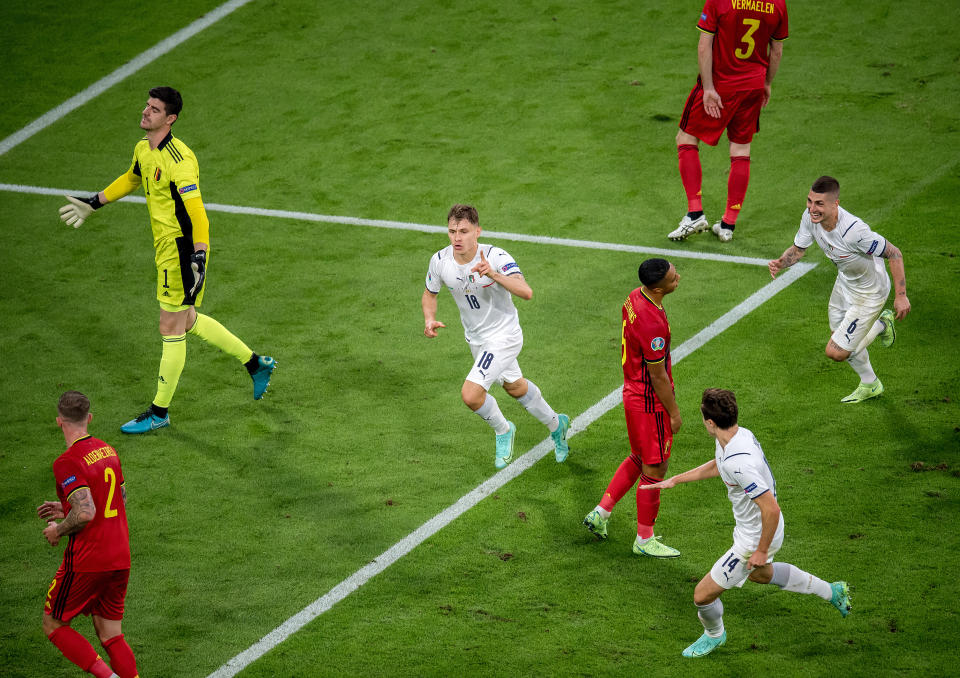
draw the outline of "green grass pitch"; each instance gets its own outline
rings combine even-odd
[[[569,461],[556,466],[550,454],[245,669],[240,676],[434,676],[793,675],[955,675],[960,523],[960,304],[956,197],[960,192],[960,41],[953,2],[790,3],[790,37],[753,152],[751,182],[734,241],[723,246],[707,233],[677,245],[665,239],[685,208],[673,140],[682,105],[695,77],[698,2],[325,2],[254,0],[0,156],[0,183],[90,191],[102,188],[128,167],[148,87],[168,83],[183,91],[186,106],[174,130],[199,156],[203,196],[210,203],[441,225],[450,203],[473,202],[486,230],[768,259],[791,244],[811,181],[825,172],[840,178],[842,204],[903,249],[912,314],[899,325],[896,346],[870,352],[886,391],[882,398],[849,408],[837,402],[857,384],[852,370],[823,356],[833,267],[816,250],[807,254],[815,268],[678,364],[674,372],[684,425],[676,438],[671,470],[678,473],[711,458],[713,448],[699,421],[698,397],[706,386],[732,387],[775,472],[788,535],[777,558],[854,587],[854,612],[845,620],[819,599],[751,585],[724,595],[728,645],[702,661],[683,660],[679,652],[700,634],[692,588],[730,541],[733,518],[718,481],[683,486],[663,494],[658,531],[684,555],[669,563],[631,556],[635,513],[631,494],[616,508],[607,542],[596,542],[579,524],[628,450],[621,406],[573,437]],[[126,476],[134,559],[124,627],[143,676],[207,676],[492,475],[493,436],[457,397],[469,364],[453,300],[443,292],[439,317],[449,326],[437,341],[424,339],[419,304],[428,257],[445,244],[445,235],[210,212],[214,255],[203,309],[280,364],[267,399],[253,403],[245,371],[215,349],[192,340],[168,429],[146,437],[122,438],[117,427],[148,404],[160,349],[148,220],[143,205],[113,204],[75,231],[56,220],[60,197],[0,190],[4,259],[0,281],[0,479],[0,674],[21,677],[80,676],[42,635],[42,598],[63,554],[45,543],[34,507],[55,495],[50,465],[64,444],[54,423],[56,398],[66,389],[83,389],[94,401],[93,433],[118,447]],[[643,254],[492,239],[516,257],[535,293],[519,306],[526,339],[520,365],[557,409],[577,417],[619,385],[620,308]],[[0,10],[1,140],[7,137],[218,5],[216,0],[143,5],[7,1]],[[764,267],[675,257],[683,282],[666,303],[676,347],[770,282]],[[705,209],[712,222],[723,213],[728,162],[725,142],[703,151]],[[495,388],[524,453],[545,438],[545,429]],[[92,638],[88,619],[73,625]]]

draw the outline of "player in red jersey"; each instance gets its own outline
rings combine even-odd
[[[120,462],[116,452],[110,445],[89,435],[86,430],[92,418],[88,397],[76,391],[67,391],[59,400],[57,422],[69,447],[53,463],[59,501],[46,501],[36,509],[38,516],[48,522],[42,534],[52,546],[57,546],[62,536],[70,536],[62,563],[47,592],[44,608],[43,628],[50,641],[72,662],[98,678],[134,678],[138,675],[135,658],[121,631],[121,625],[130,566],[129,534],[125,510],[125,487]],[[90,615],[101,643],[109,655],[110,666],[101,658],[87,640],[70,626],[71,619],[80,614]]]
[[[680,552],[662,543],[654,534],[654,525],[659,509],[659,490],[640,492],[640,486],[659,482],[666,476],[673,437],[682,423],[674,392],[670,356],[670,328],[662,303],[663,297],[677,289],[680,277],[674,266],[664,259],[655,258],[643,261],[638,272],[642,286],[631,292],[622,307],[622,363],[624,376],[623,399],[631,453],[619,466],[597,507],[584,518],[583,524],[601,539],[607,537],[607,522],[614,507],[639,479],[636,495],[637,511],[637,537],[632,549],[635,554],[663,558],[678,557]]]
[[[676,139],[681,180],[688,199],[688,212],[668,238],[679,241],[709,228],[723,243],[731,240],[748,186],[750,170],[750,147],[753,136],[758,130],[761,108],[767,105],[771,96],[771,85],[780,65],[784,41],[788,36],[788,20],[785,0],[706,0],[697,28],[701,31],[698,47],[699,77],[686,102]],[[715,146],[725,129],[729,140],[731,165],[728,181],[726,209],[722,219],[710,227],[702,208],[702,172],[699,154],[699,141]]]

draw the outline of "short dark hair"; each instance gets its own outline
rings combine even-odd
[[[704,419],[713,421],[715,425],[722,429],[728,429],[737,424],[738,420],[738,408],[735,395],[732,391],[718,388],[708,388],[703,393],[700,410]]]
[[[479,216],[476,208],[470,205],[462,204],[455,204],[449,210],[447,218],[447,222],[454,221],[466,220],[475,226],[479,226]]]
[[[811,190],[816,193],[825,194],[839,195],[839,182],[833,177],[824,175],[818,178],[811,187]]]
[[[90,401],[83,393],[76,391],[68,391],[62,394],[58,402],[58,414],[63,419],[75,423],[84,423],[90,411]]]
[[[150,97],[158,99],[164,103],[165,109],[167,115],[179,115],[183,107],[182,96],[176,89],[165,86],[151,88],[148,93]]]
[[[670,262],[661,258],[652,258],[641,263],[638,270],[638,276],[642,284],[647,288],[651,288],[664,279],[668,272],[670,267]]]

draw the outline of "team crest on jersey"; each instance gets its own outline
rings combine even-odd
[[[184,194],[198,189],[196,184],[191,184],[186,186],[185,186],[178,189],[179,194]]]
[[[77,479],[76,475],[72,475],[63,481],[61,484],[62,489],[66,489],[70,485],[74,483]]]
[[[663,337],[655,337],[651,342],[650,346],[653,351],[659,351],[663,349],[665,345],[665,341]]]
[[[154,179],[157,183],[158,182],[160,181],[161,173],[161,168],[158,168],[155,170]]]

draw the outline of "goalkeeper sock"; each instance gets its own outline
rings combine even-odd
[[[215,346],[230,355],[245,363],[249,361],[253,353],[251,349],[216,320],[208,316],[198,313],[194,326],[187,331],[192,334]]]
[[[162,336],[162,353],[159,370],[157,392],[152,404],[160,408],[168,408],[175,392],[186,359],[186,339],[184,334],[173,336]]]

